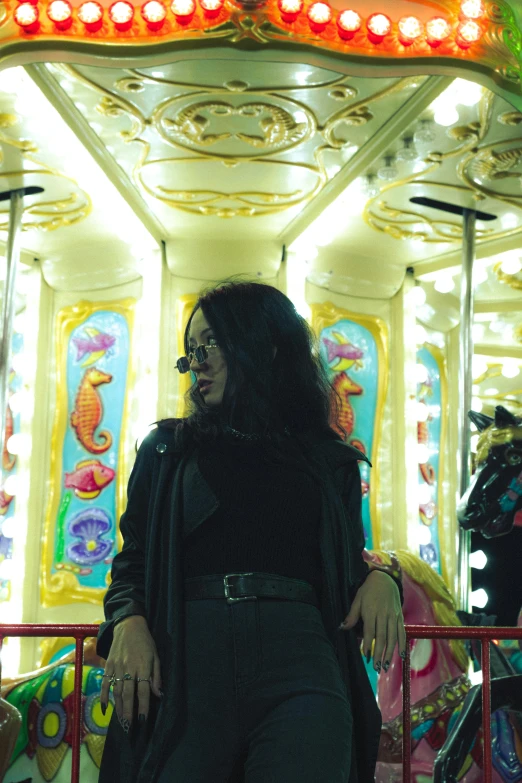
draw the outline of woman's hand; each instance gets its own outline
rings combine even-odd
[[[115,625],[112,644],[105,668],[105,674],[121,679],[126,672],[134,678],[150,679],[150,683],[146,681],[139,682],[134,679],[115,682],[113,688],[116,712],[123,729],[127,734],[132,721],[135,693],[138,698],[138,713],[140,722],[144,722],[148,715],[151,690],[158,697],[162,697],[159,659],[154,641],[151,636],[145,618],[138,615],[132,615]],[[110,682],[109,677],[104,677],[100,698],[103,715],[108,704]]]
[[[372,570],[356,594],[350,611],[343,624],[344,629],[352,629],[362,617],[364,633],[363,648],[368,664],[370,659],[372,642],[375,637],[374,659],[374,668],[380,675],[382,659],[384,659],[383,670],[387,672],[393,652],[398,640],[400,655],[404,657],[406,646],[406,637],[400,599],[400,593],[393,579],[383,572],[378,570]]]

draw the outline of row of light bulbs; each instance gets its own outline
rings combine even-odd
[[[101,29],[104,19],[104,7],[95,0],[86,0],[77,9],[77,18],[84,26],[86,31],[92,33],[97,32]],[[116,0],[108,9],[108,16],[117,31],[124,32],[129,31],[134,22],[135,6],[128,0]],[[28,33],[37,33],[40,27],[38,0],[25,0],[15,9],[14,21]],[[167,6],[160,0],[146,0],[139,11],[150,32],[156,32],[161,29],[167,17]],[[73,8],[69,0],[52,0],[47,6],[47,16],[54,24],[57,30],[62,31],[68,30],[73,23]],[[170,10],[179,24],[185,25],[190,23],[196,11],[196,0],[171,0]],[[224,0],[198,0],[205,18],[212,19],[219,15],[224,4]]]
[[[458,77],[438,98],[433,101],[430,107],[433,116],[421,118],[419,124],[413,133],[409,133],[402,138],[402,147],[396,154],[389,153],[383,157],[383,164],[376,173],[371,171],[366,174],[363,186],[363,192],[370,198],[378,196],[380,192],[378,180],[393,181],[398,177],[399,171],[396,165],[396,161],[405,162],[411,162],[422,159],[415,145],[422,146],[433,143],[437,138],[434,126],[436,124],[447,127],[452,125],[459,121],[459,115],[456,105],[461,104],[468,107],[475,106],[482,96],[483,89],[480,85]]]

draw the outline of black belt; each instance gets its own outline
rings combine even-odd
[[[260,598],[271,598],[293,600],[309,603],[319,608],[319,603],[315,588],[306,581],[281,576],[273,574],[254,572],[220,575],[213,575],[184,579],[184,599],[189,600],[212,598],[226,598],[228,604],[246,600],[256,600]]]

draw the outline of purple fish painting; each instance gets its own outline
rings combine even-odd
[[[76,345],[77,351],[76,362],[80,361],[86,354],[90,354],[90,357],[80,365],[83,367],[95,364],[115,343],[116,337],[100,331],[93,327],[85,327],[83,331],[88,337],[78,337],[72,338],[72,342]]]
[[[327,361],[329,365],[335,358],[339,362],[331,369],[339,372],[348,369],[354,365],[361,366],[360,360],[364,357],[364,352],[359,348],[350,343],[343,334],[336,332],[332,332],[337,341],[337,343],[327,338],[323,338],[323,342],[327,349]]]

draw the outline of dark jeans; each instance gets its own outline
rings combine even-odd
[[[228,604],[224,598],[186,600],[186,652],[188,711],[186,731],[164,767],[159,783],[227,783],[242,755],[245,759],[245,783],[345,783],[349,779],[352,715],[334,648],[327,636],[319,608],[303,602],[264,598]]]

